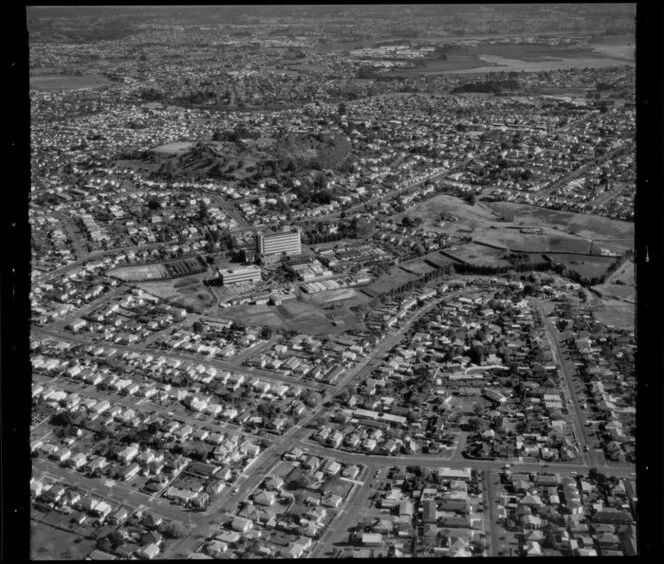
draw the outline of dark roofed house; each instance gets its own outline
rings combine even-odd
[[[595,523],[625,524],[631,524],[633,520],[632,516],[628,513],[624,511],[611,509],[610,507],[596,512],[591,519]]]
[[[436,521],[436,504],[435,500],[425,500],[423,503],[423,523],[432,523]]]
[[[454,516],[456,517],[443,517],[443,524],[445,527],[458,528],[470,528],[470,522],[468,517]]]

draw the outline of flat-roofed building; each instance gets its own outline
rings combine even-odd
[[[298,228],[288,231],[261,233],[256,234],[256,252],[263,256],[270,255],[280,255],[284,253],[289,256],[301,254],[301,232]]]
[[[255,266],[251,265],[245,267],[221,270],[219,271],[224,285],[251,282],[253,283],[261,280],[261,269]]]

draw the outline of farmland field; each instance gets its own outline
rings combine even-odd
[[[101,76],[46,75],[40,76],[30,76],[30,90],[66,90],[96,88],[110,84],[108,80]]]

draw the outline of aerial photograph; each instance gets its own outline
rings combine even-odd
[[[26,8],[29,59],[30,149],[30,408],[29,551],[32,560],[236,559],[639,556],[636,478],[636,298],[635,263],[636,130],[635,4],[371,4],[168,6],[31,6]]]

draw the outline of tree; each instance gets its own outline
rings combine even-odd
[[[163,532],[164,536],[171,539],[184,537],[183,536],[188,532],[184,524],[178,521],[172,521],[164,528]]]
[[[476,432],[480,430],[481,429],[483,425],[483,421],[481,418],[477,417],[471,417],[468,421],[468,426],[472,432]]]
[[[195,333],[199,334],[203,332],[204,327],[201,321],[197,320],[192,325],[192,329]]]
[[[466,202],[467,202],[471,205],[475,205],[476,203],[476,196],[474,193],[470,193],[464,198]]]
[[[123,545],[125,542],[124,536],[118,531],[114,531],[108,535],[108,539],[113,549]]]

